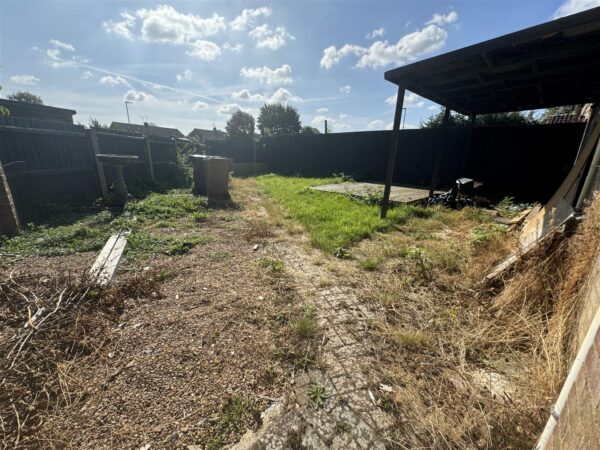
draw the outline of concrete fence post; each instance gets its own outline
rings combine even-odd
[[[99,145],[98,137],[95,129],[88,129],[87,132],[90,145],[92,151],[92,155],[93,163],[96,169],[97,178],[101,193],[102,197],[106,200],[108,199],[108,190],[106,178],[103,165],[97,158],[97,155],[101,153]]]
[[[155,180],[154,170],[150,141],[148,137],[148,136],[144,136],[145,156],[147,163],[149,171],[150,176],[153,182]]]

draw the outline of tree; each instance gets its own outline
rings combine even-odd
[[[297,110],[290,106],[284,106],[278,103],[273,104],[264,104],[260,109],[258,120],[258,128],[263,136],[267,136],[291,134],[299,134],[301,130],[300,118]]]
[[[104,130],[109,129],[109,126],[105,124],[100,123],[96,118],[90,117],[88,123],[88,127],[91,129]]]
[[[475,125],[479,126],[492,125],[530,125],[540,123],[534,116],[532,111],[527,114],[519,112],[509,112],[507,113],[500,113],[480,115],[476,117]],[[420,128],[435,128],[440,127],[444,116],[444,110],[429,117],[425,122],[421,122]],[[470,122],[469,117],[456,113],[451,113],[446,126],[469,126]]]
[[[303,128],[302,126],[301,134],[305,134],[312,135],[320,134],[320,132],[317,128],[309,126],[304,126]]]
[[[230,138],[245,138],[252,137],[254,133],[255,125],[255,121],[254,117],[250,114],[244,111],[238,110],[231,116],[226,125],[226,131]]]
[[[7,96],[8,100],[16,101],[33,104],[43,105],[43,101],[41,97],[26,91],[18,91]]]

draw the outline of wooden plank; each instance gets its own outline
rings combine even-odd
[[[106,286],[112,281],[115,272],[122,257],[127,241],[128,232],[121,231],[117,234],[111,235],[92,266],[90,273],[93,279],[95,279],[96,283],[102,286]]]
[[[95,129],[88,130],[88,134],[90,145],[92,152],[92,158],[96,168],[98,182],[102,196],[105,200],[108,199],[108,190],[106,178],[104,171],[103,164],[97,160],[97,155],[101,153],[97,133]]]

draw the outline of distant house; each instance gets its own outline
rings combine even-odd
[[[73,117],[77,112],[74,110],[54,107],[52,106],[40,105],[23,102],[4,99],[0,99],[0,106],[3,106],[8,109],[10,113],[10,117],[14,117],[65,122],[73,125]]]
[[[173,128],[162,127],[151,125],[146,122],[142,125],[138,124],[132,124],[117,122],[111,122],[110,129],[123,132],[129,132],[142,134],[147,136],[151,136],[167,138],[177,138],[175,139],[185,138],[185,135],[177,129]]]
[[[207,139],[218,140],[223,140],[227,139],[227,133],[223,131],[219,130],[218,131],[216,127],[211,130],[202,129],[196,128],[191,131],[188,135],[188,138],[191,139],[197,140],[201,142]]]

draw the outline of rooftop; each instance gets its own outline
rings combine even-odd
[[[186,137],[178,129],[165,127],[161,127],[144,123],[146,124],[132,124],[117,122],[112,122],[110,126],[111,129],[119,131],[132,132],[142,134],[149,136],[154,136],[168,138],[174,137],[175,138],[182,138]]]

